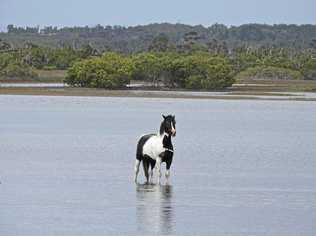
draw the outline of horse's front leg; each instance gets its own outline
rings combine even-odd
[[[172,159],[173,155],[171,155],[168,159],[166,163],[166,170],[165,174],[166,180],[166,184],[169,185],[170,170],[171,165],[172,161]]]
[[[170,169],[167,169],[165,173],[166,180],[166,184],[169,185]]]
[[[157,184],[159,184],[160,186],[161,174],[161,159],[159,156],[156,160],[157,175]]]
[[[136,159],[134,170],[135,174],[134,172],[134,182],[137,183],[137,178],[139,171],[139,169],[140,161]]]

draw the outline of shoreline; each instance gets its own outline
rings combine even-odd
[[[56,87],[57,88],[39,87],[0,87],[0,95],[22,95],[45,96],[71,96],[94,97],[127,97],[150,98],[161,98],[190,99],[213,99],[236,100],[254,100],[289,101],[316,101],[316,93],[294,92],[289,92],[251,91],[237,91],[215,92],[191,91],[182,91],[160,90],[135,90],[131,89],[127,90],[111,90],[88,88],[74,88],[66,87],[62,88]]]

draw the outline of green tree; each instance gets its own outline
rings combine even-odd
[[[100,57],[88,59],[83,60],[75,63],[69,68],[67,72],[67,76],[65,82],[73,86],[88,87],[105,88],[112,89],[121,88],[127,85],[130,81],[132,73],[134,66],[130,58],[124,56],[116,53],[105,53]]]
[[[97,55],[97,50],[94,48],[89,44],[85,44],[85,46],[84,44],[80,50],[80,57],[83,58],[89,58],[87,57],[91,56]]]
[[[149,46],[149,51],[164,52],[165,52],[171,49],[173,47],[170,44],[170,42],[168,36],[166,34],[162,34],[162,33],[160,34],[154,38]]]
[[[135,66],[135,69],[133,73],[133,79],[138,80],[142,80],[153,83],[155,86],[159,81],[160,77],[163,71],[163,68],[161,58],[156,55],[158,54],[152,53],[140,53],[133,57],[133,61]]]
[[[311,56],[302,66],[301,71],[304,76],[305,79],[310,80],[316,80],[316,58],[312,58]]]
[[[4,41],[0,39],[0,51],[3,50],[7,50],[11,49],[11,45],[5,41]]]
[[[198,53],[181,58],[179,58],[172,63],[171,68],[172,73],[175,79],[180,86],[190,89],[206,89],[204,90],[222,89],[226,87],[231,86],[233,82],[232,73],[232,68],[227,58],[219,56],[212,57],[205,53]]]

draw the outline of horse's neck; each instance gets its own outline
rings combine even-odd
[[[171,140],[171,135],[167,134],[164,130],[165,126],[164,128],[164,122],[162,122],[160,127],[159,134],[158,134],[161,138],[162,139],[163,147],[173,149],[173,146]]]
[[[168,136],[168,134],[164,132],[160,133],[162,132],[160,132],[156,135],[162,140],[166,137]]]
[[[163,147],[166,148],[173,149],[173,147],[171,139],[171,135],[165,134],[163,137],[162,143],[163,141]]]

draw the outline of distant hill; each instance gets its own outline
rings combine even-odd
[[[203,44],[207,44],[213,41],[225,42],[228,48],[230,49],[242,46],[253,47],[269,46],[270,47],[287,47],[299,49],[304,49],[316,46],[316,25],[290,25],[280,24],[276,25],[254,24],[246,24],[239,26],[234,26],[228,27],[221,24],[215,24],[209,27],[205,27],[201,25],[194,26],[179,24],[162,23],[160,24],[152,24],[141,26],[128,27],[116,26],[104,26],[98,25],[94,27],[68,27],[60,28],[49,26],[42,29],[31,27],[22,28],[11,25],[7,25],[8,33],[0,33],[0,39],[9,43],[14,47],[20,47],[30,42],[41,46],[54,47],[60,47],[69,46],[73,48],[79,48],[83,45],[89,44],[94,48],[100,51],[109,50],[107,49],[128,53],[137,52],[147,50],[154,38],[162,34],[168,38],[169,42],[175,46],[180,45],[184,42],[185,36],[193,32],[196,34],[196,42]]]

